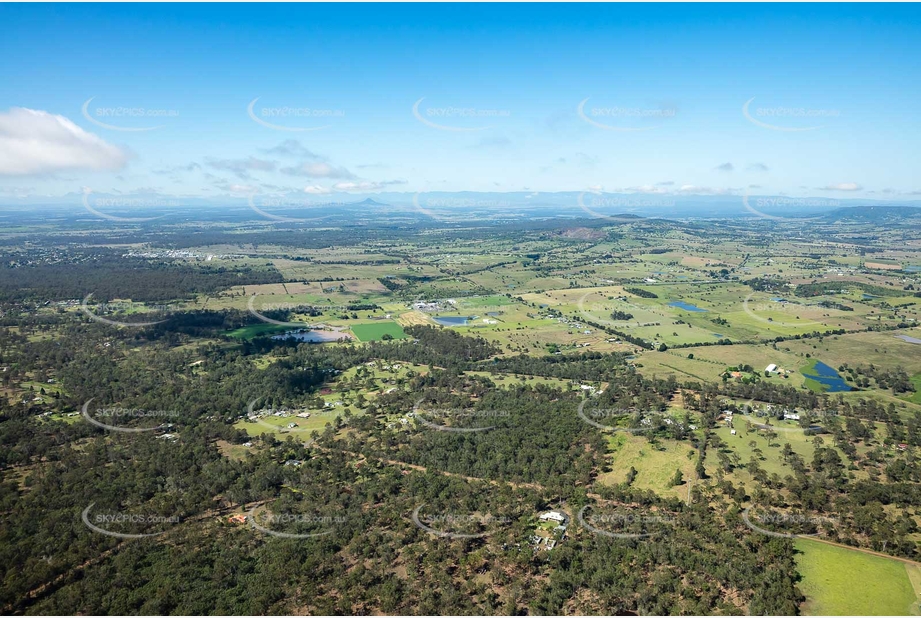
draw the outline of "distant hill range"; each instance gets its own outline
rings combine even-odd
[[[847,207],[837,209],[825,214],[821,218],[829,222],[845,222],[849,221],[867,223],[877,222],[882,223],[891,223],[896,221],[917,220],[921,224],[921,208],[910,206],[886,206],[875,205],[871,206]]]

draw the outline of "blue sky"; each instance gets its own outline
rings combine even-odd
[[[921,131],[918,106],[921,52],[921,8],[915,5],[670,5],[522,5],[18,5],[0,4],[0,53],[0,198],[61,195],[83,191],[199,196],[364,194],[382,191],[577,191],[596,186],[608,191],[653,193],[826,195],[834,198],[919,199],[921,183],[916,174]]]

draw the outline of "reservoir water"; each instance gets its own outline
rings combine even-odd
[[[697,312],[706,312],[707,310],[698,307],[692,304],[687,303],[683,301],[673,301],[667,304],[671,306],[677,307],[686,311]]]
[[[816,375],[803,374],[808,378],[816,381],[827,387],[826,392],[843,392],[853,390],[838,373],[835,369],[820,361],[816,361],[814,369]]]
[[[434,321],[439,324],[445,326],[462,326],[467,325],[469,320],[474,319],[473,317],[433,317]]]

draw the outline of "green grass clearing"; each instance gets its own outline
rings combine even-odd
[[[797,551],[796,561],[803,580],[798,584],[807,599],[802,612],[808,615],[912,615],[917,607],[917,598],[906,568],[917,569],[900,561],[872,555],[807,539],[798,539],[795,544]]]

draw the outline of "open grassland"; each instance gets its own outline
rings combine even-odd
[[[332,410],[311,410],[309,418],[267,416],[255,421],[241,420],[233,424],[235,428],[244,430],[249,435],[253,437],[265,434],[274,434],[277,438],[282,439],[289,435],[300,440],[307,440],[311,431],[322,431],[327,424],[331,424],[345,409]],[[293,429],[288,425],[294,425]]]
[[[293,327],[272,324],[270,323],[260,322],[260,323],[248,325],[228,332],[227,335],[233,338],[242,340],[251,339],[258,336],[267,336],[290,330]],[[305,321],[305,327],[308,325]]]
[[[636,488],[653,490],[656,494],[686,497],[688,492],[688,480],[694,477],[695,458],[687,455],[697,453],[689,444],[672,440],[661,439],[654,445],[645,437],[624,432],[618,432],[608,437],[610,471],[600,473],[596,482],[603,484],[617,484],[625,481],[631,467],[638,471],[633,483]],[[673,486],[671,482],[678,468],[683,472],[685,483],[679,486]]]
[[[505,387],[527,385],[533,387],[542,385],[567,391],[572,390],[578,387],[568,380],[563,379],[538,376],[524,375],[501,373],[494,374],[484,371],[469,371],[465,374],[482,376],[489,379],[500,387]]]
[[[351,281],[311,283],[299,282],[246,286],[239,286],[225,291],[220,295],[203,298],[187,304],[198,308],[214,310],[236,309],[247,310],[252,296],[257,295],[252,301],[254,311],[259,311],[265,307],[274,307],[300,305],[339,306],[344,309],[348,304],[372,302],[378,304],[386,300],[388,292],[375,280],[353,280]]]
[[[882,332],[866,332],[827,337],[820,342],[816,340],[787,341],[777,345],[795,352],[809,353],[820,358],[827,364],[835,368],[846,363],[852,366],[860,364],[892,368],[902,367],[911,375],[921,372],[921,344],[914,344],[898,339],[895,335],[904,335],[921,339],[921,328]]]
[[[415,310],[413,311],[405,312],[399,315],[397,322],[404,327],[422,325],[426,325],[430,326],[434,324],[434,321],[426,314]]]
[[[802,578],[798,585],[807,599],[802,609],[806,615],[917,615],[917,594],[907,570],[913,570],[916,582],[918,567],[896,560],[830,545],[807,539],[799,539],[795,542],[797,568]]]
[[[645,284],[633,286],[654,294],[658,298],[648,298],[626,291],[630,286],[604,286],[589,288],[555,289],[523,295],[524,300],[537,306],[547,306],[569,314],[577,314],[588,320],[607,325],[657,343],[661,342],[671,346],[682,344],[709,343],[721,338],[737,341],[762,340],[841,328],[853,330],[863,328],[878,317],[871,306],[859,306],[852,312],[818,306],[818,300],[783,302],[776,295],[752,292],[751,288],[734,283],[704,283],[689,284]],[[612,319],[613,310],[630,314],[630,319]]]
[[[323,385],[316,400],[309,406],[301,407],[297,411],[310,412],[310,418],[299,418],[295,415],[285,416],[266,416],[255,421],[240,419],[234,426],[245,431],[252,437],[267,433],[272,434],[281,439],[288,435],[305,441],[313,430],[319,431],[349,410],[356,415],[364,413],[363,407],[359,404],[363,397],[365,402],[371,401],[392,389],[401,387],[411,376],[429,373],[426,366],[403,363],[388,363],[380,360],[348,369]]]
[[[767,423],[764,418],[752,417],[736,414],[731,427],[722,424],[714,432],[737,457],[737,467],[726,476],[735,483],[744,486],[751,492],[757,485],[746,466],[753,457],[760,468],[770,475],[776,474],[781,478],[794,473],[793,468],[783,459],[782,450],[784,444],[790,444],[792,451],[798,455],[808,464],[812,462],[815,453],[814,436],[807,435],[796,421],[769,420],[777,436],[769,442],[765,431],[756,429],[755,425]],[[709,449],[705,463],[708,475],[715,476],[720,465],[716,449]],[[823,438],[825,448],[834,448],[843,462],[849,461],[846,456],[826,434]],[[863,457],[871,449],[861,442],[856,447],[858,454]],[[868,475],[863,470],[849,472],[856,479],[865,479]],[[730,434],[734,428],[736,435]],[[748,423],[753,427],[748,430]]]
[[[915,392],[908,395],[901,397],[904,399],[913,403],[921,405],[921,373],[912,376],[911,381],[915,388]]]
[[[686,350],[663,352],[647,351],[638,356],[635,362],[638,371],[646,377],[654,377],[665,378],[673,376],[682,383],[691,380],[716,381],[720,379],[720,375],[727,367],[721,363],[709,362],[696,359],[696,350],[694,359],[688,359],[686,354],[693,353]]]
[[[393,339],[403,339],[407,337],[401,326],[396,322],[387,320],[378,322],[359,324],[351,324],[351,330],[361,342],[372,341],[378,341],[382,339],[386,336]]]
[[[781,452],[783,444],[789,443],[792,450],[807,462],[811,462],[815,451],[811,436],[807,436],[797,422],[770,420],[777,435],[769,444],[765,432],[755,429],[754,425],[765,423],[764,419],[753,417],[749,419],[737,413],[732,428],[723,425],[714,431],[739,458],[740,465],[745,465],[754,457],[760,467],[770,475],[776,473],[782,478],[788,474],[793,474],[793,469],[783,459]],[[709,474],[715,474],[719,464],[715,452],[708,452],[706,467]],[[749,476],[747,471],[738,468],[734,471],[742,478]],[[747,430],[747,421],[754,426],[751,430]],[[731,435],[731,429],[736,429],[736,435]],[[839,455],[845,460],[844,454],[839,451]]]

